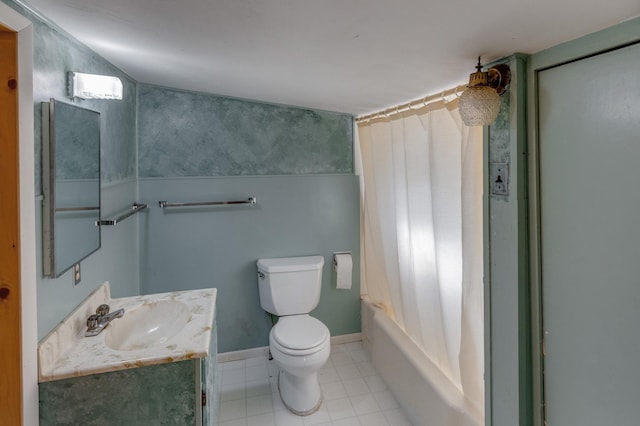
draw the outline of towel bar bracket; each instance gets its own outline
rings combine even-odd
[[[134,203],[130,208],[130,210],[114,219],[100,220],[95,222],[96,226],[113,226],[115,225],[136,213],[148,208],[147,204]]]

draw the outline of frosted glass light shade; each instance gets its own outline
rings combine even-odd
[[[86,99],[102,99],[121,100],[123,97],[123,86],[121,80],[116,77],[92,74],[88,74],[75,72],[70,72],[71,96]]]
[[[459,101],[459,112],[465,125],[470,126],[479,126],[488,125],[494,122],[500,110],[500,98],[496,90],[488,86],[477,86],[470,87],[461,94]]]

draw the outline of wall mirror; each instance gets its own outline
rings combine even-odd
[[[42,103],[43,154],[43,271],[45,276],[57,277],[101,247],[100,227],[95,225],[100,219],[100,113],[56,100]]]

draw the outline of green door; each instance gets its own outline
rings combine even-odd
[[[546,353],[544,360],[544,396],[548,426],[636,426],[640,424],[640,45],[636,44],[538,72],[538,93],[542,306],[544,342]]]

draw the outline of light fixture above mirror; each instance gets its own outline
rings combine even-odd
[[[462,94],[459,101],[459,111],[464,124],[468,126],[481,126],[488,125],[494,122],[500,110],[500,96],[506,91],[506,87],[510,81],[510,70],[508,66],[504,64],[497,65],[488,69],[487,71],[482,71],[482,65],[479,57],[476,67],[477,71],[471,74],[469,78],[469,83],[466,90]]]
[[[93,74],[89,74],[76,72],[69,72],[69,93],[71,97],[85,99],[98,99],[121,100],[123,97],[123,85],[121,81],[118,77]]]

